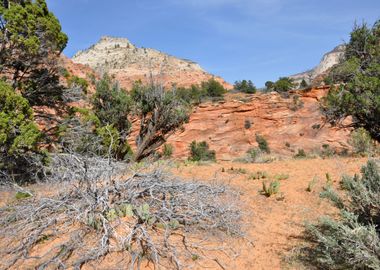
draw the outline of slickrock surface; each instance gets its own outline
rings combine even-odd
[[[300,149],[304,149],[307,153],[322,148],[322,144],[329,144],[330,148],[341,151],[345,148],[349,148],[347,141],[350,131],[349,129],[341,129],[324,124],[324,120],[319,108],[318,100],[324,96],[328,90],[327,88],[319,88],[303,94],[300,99],[303,103],[303,107],[295,111],[291,109],[293,98],[285,99],[281,98],[277,93],[261,94],[253,95],[251,101],[244,102],[234,99],[233,95],[226,96],[226,102],[201,104],[191,115],[189,123],[185,124],[183,130],[179,131],[170,137],[168,142],[174,145],[174,157],[185,158],[189,156],[188,149],[189,145],[193,140],[200,141],[206,141],[216,153],[219,160],[229,160],[243,156],[249,149],[257,146],[254,134],[258,133],[266,138],[273,152],[285,155],[293,155]],[[251,128],[246,128],[246,121],[251,124]],[[290,147],[286,147],[286,143],[290,143]]]

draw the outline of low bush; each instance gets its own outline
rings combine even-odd
[[[162,153],[163,157],[167,158],[171,158],[173,154],[173,145],[171,144],[164,144],[163,147]]]
[[[320,269],[379,269],[380,263],[380,239],[379,234],[380,218],[380,172],[379,165],[374,161],[368,161],[367,165],[362,168],[361,173],[361,177],[357,175],[353,177],[343,177],[341,184],[346,194],[345,199],[338,195],[331,187],[322,194],[324,197],[329,198],[340,211],[339,219],[334,219],[330,217],[324,217],[318,223],[306,225],[306,238],[310,241],[311,246],[303,249],[302,258],[305,262]]]
[[[374,150],[374,142],[371,137],[368,131],[363,128],[359,128],[351,133],[349,141],[350,144],[353,148],[355,154],[363,156],[367,156],[372,154]]]
[[[39,145],[42,141],[42,134],[38,129],[33,119],[33,112],[27,100],[13,90],[9,85],[0,80],[0,184],[6,181],[31,182],[39,178],[40,171],[47,157],[45,153],[39,150]]]
[[[194,161],[215,161],[216,159],[216,154],[214,150],[210,150],[208,145],[207,142],[203,141],[198,143],[194,141],[189,145],[190,151],[190,155],[189,160]]]
[[[280,182],[277,180],[273,181],[271,181],[268,186],[267,182],[263,181],[263,185],[261,193],[267,197],[271,197],[273,195],[277,194],[279,192],[280,188]]]
[[[270,149],[267,141],[264,137],[258,134],[256,134],[255,137],[256,141],[258,144],[259,149],[264,152],[269,154],[270,153]]]
[[[245,93],[252,94],[256,93],[257,90],[255,86],[252,82],[251,80],[244,80],[240,81],[236,81],[234,85],[234,89],[241,92]]]
[[[298,151],[296,155],[295,154],[294,158],[303,159],[301,158],[306,158],[307,156],[305,151],[303,150],[305,149],[298,149]]]

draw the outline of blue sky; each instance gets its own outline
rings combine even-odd
[[[178,57],[194,60],[209,72],[221,76],[231,83],[236,80],[250,79],[258,86],[262,86],[268,80],[275,80],[280,76],[289,75],[310,69],[319,62],[323,54],[349,38],[349,34],[355,21],[361,22],[365,20],[372,25],[380,16],[380,0],[205,0],[47,0],[49,6],[59,19],[65,32],[69,35],[69,43],[64,53],[71,57],[76,51],[84,49],[97,42],[101,36],[107,35],[128,38],[131,42],[140,47],[154,48]]]

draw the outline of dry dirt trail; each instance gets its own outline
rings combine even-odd
[[[317,159],[281,161],[268,164],[245,164],[226,162],[203,166],[196,166],[192,165],[175,169],[174,173],[185,177],[210,181],[217,179],[228,183],[242,192],[241,198],[246,206],[246,214],[245,221],[248,239],[252,241],[253,247],[248,245],[242,248],[240,256],[231,261],[227,269],[252,269],[256,270],[289,269],[305,269],[290,258],[298,246],[303,243],[302,235],[306,221],[315,221],[320,217],[329,213],[334,213],[334,210],[326,200],[320,198],[319,194],[326,182],[326,172],[333,178],[333,184],[337,187],[342,175],[352,175],[360,172],[360,167],[366,163],[366,159],[344,158],[335,158],[333,159]],[[289,175],[288,179],[280,180],[280,194],[269,198],[259,194],[262,187],[262,180],[249,180],[249,175],[258,171],[264,171],[268,173],[270,178],[282,174]],[[318,181],[312,192],[306,191],[309,183],[315,176]],[[240,168],[243,173],[237,173]],[[233,166],[234,171],[230,170]]]

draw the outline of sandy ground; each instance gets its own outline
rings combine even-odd
[[[245,220],[248,239],[253,242],[253,246],[247,247],[241,251],[241,255],[228,265],[228,269],[304,269],[293,258],[298,246],[303,244],[302,236],[304,229],[305,222],[317,220],[321,216],[334,213],[335,209],[325,200],[321,199],[319,195],[326,183],[326,172],[331,176],[334,186],[338,187],[342,175],[352,175],[359,172],[362,165],[366,163],[366,159],[358,159],[338,158],[325,160],[319,159],[282,161],[266,164],[221,163],[204,166],[197,166],[191,165],[173,170],[174,173],[188,178],[200,179],[207,181],[224,181],[242,192],[242,200],[247,210]],[[259,171],[265,171],[272,180],[276,175],[285,174],[289,176],[287,180],[280,180],[280,194],[269,198],[260,194],[262,187],[262,180],[250,180],[249,175]],[[309,183],[314,177],[318,180],[312,192],[306,191]],[[239,169],[243,169],[247,173],[238,173]]]
[[[328,202],[320,198],[319,194],[326,183],[326,172],[330,175],[336,188],[342,175],[352,175],[360,172],[360,167],[366,163],[366,159],[350,158],[335,158],[333,159],[313,159],[280,161],[267,164],[249,164],[226,162],[211,163],[206,165],[184,164],[172,167],[172,173],[187,179],[204,181],[221,182],[227,184],[241,192],[241,199],[244,215],[243,221],[247,240],[235,239],[233,243],[226,241],[225,245],[229,245],[238,251],[238,256],[233,259],[223,258],[224,269],[305,269],[299,264],[292,257],[299,246],[305,243],[302,237],[305,221],[316,221],[321,215],[332,214],[336,211]],[[262,186],[262,180],[252,180],[249,176],[259,171],[266,172],[269,177],[263,181],[269,181],[280,175],[287,175],[288,179],[280,180],[280,193],[268,198],[261,194]],[[14,192],[0,190],[0,207],[14,201]],[[28,188],[36,193],[41,192],[45,195],[54,190],[45,186],[37,185]],[[220,269],[214,265],[201,262],[192,269]],[[314,178],[318,180],[311,193],[306,190],[309,183]],[[97,264],[96,269],[115,269]],[[88,265],[84,269],[95,269]],[[121,265],[118,269],[125,269]],[[113,258],[112,254],[108,259]]]

